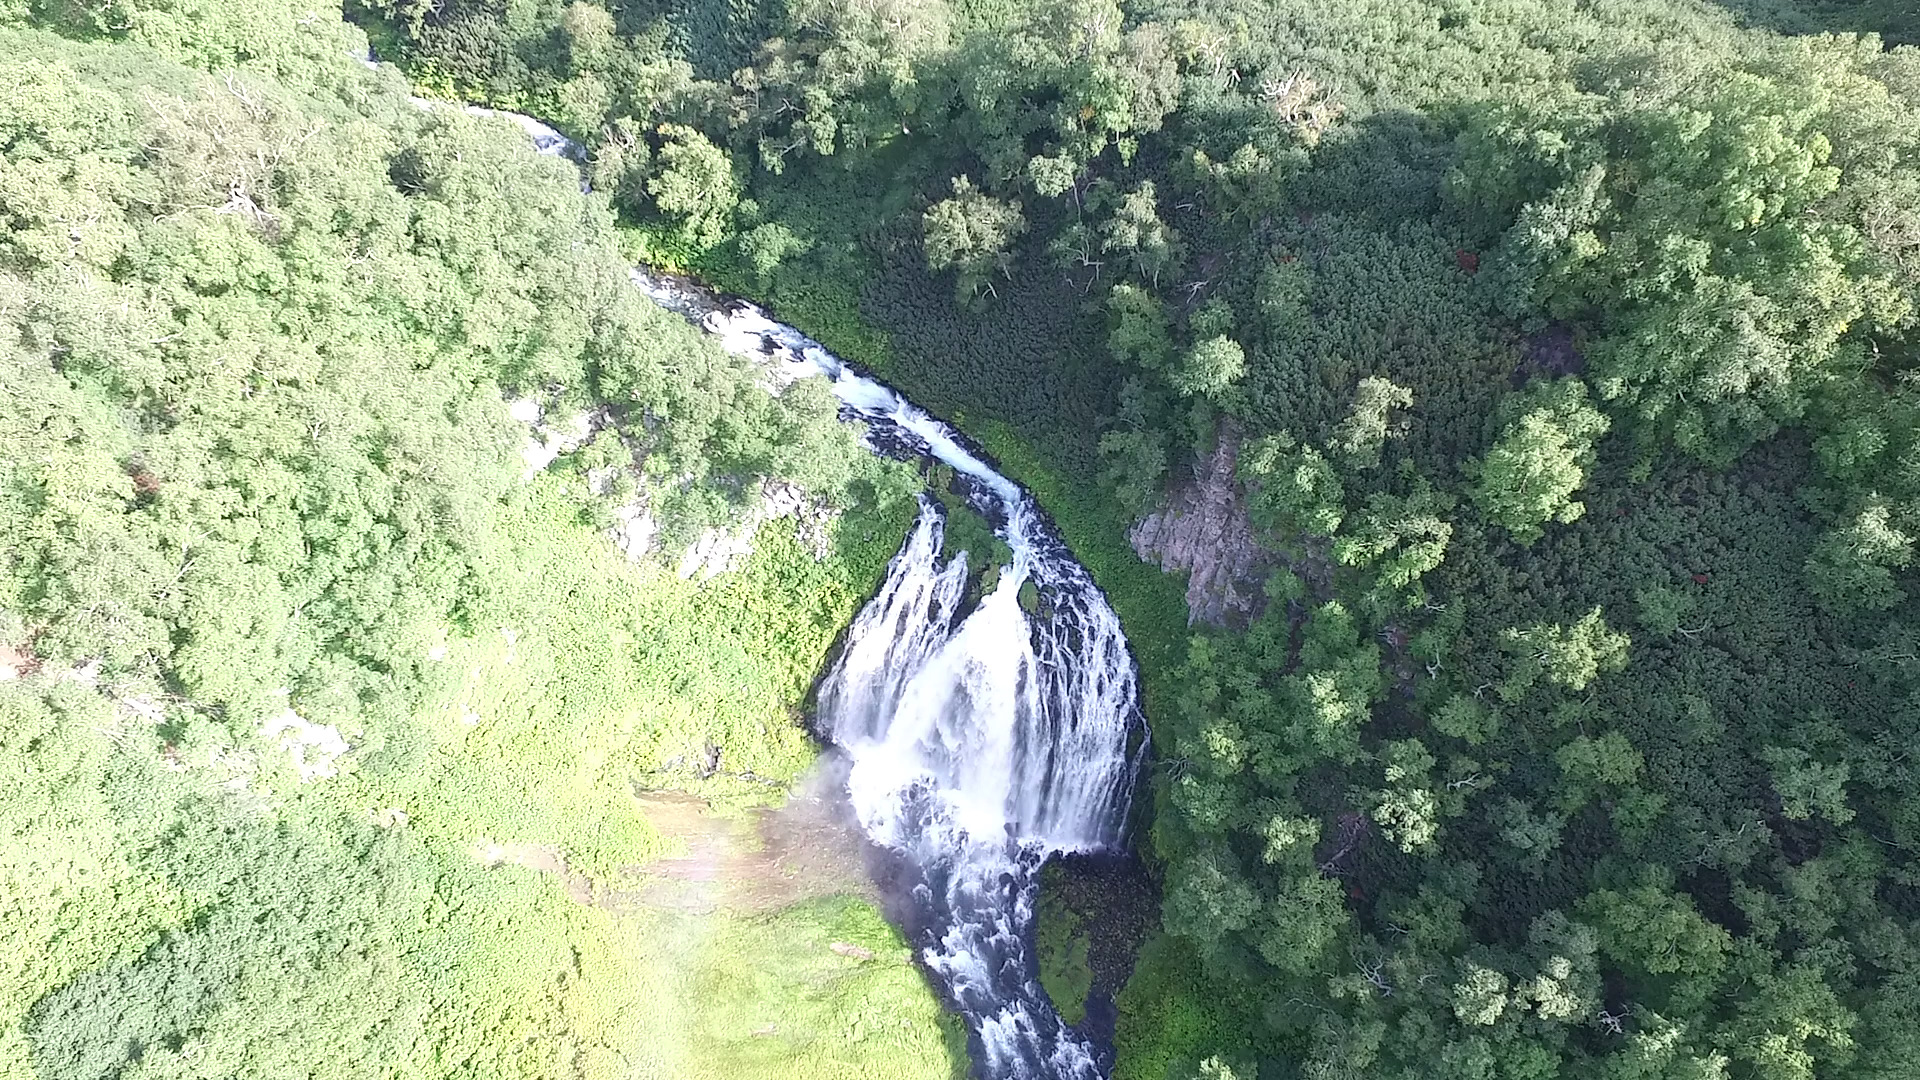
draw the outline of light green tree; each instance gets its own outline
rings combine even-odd
[[[1431,722],[1435,730],[1475,745],[1484,743],[1499,731],[1499,716],[1493,709],[1472,695],[1462,693],[1450,696],[1432,715]]]
[[[1149,370],[1160,370],[1168,364],[1173,352],[1169,321],[1163,304],[1153,293],[1134,284],[1122,282],[1110,289],[1105,303],[1111,320],[1108,336],[1108,349],[1116,359]]]
[[[666,124],[657,129],[663,142],[657,154],[657,168],[645,185],[659,213],[676,223],[679,236],[699,249],[719,244],[727,236],[729,217],[739,200],[740,189],[729,156],[698,130],[684,125]]]
[[[1222,335],[1207,338],[1192,345],[1181,355],[1168,376],[1172,386],[1181,396],[1204,398],[1217,404],[1224,402],[1235,384],[1245,375],[1247,368],[1246,356],[1240,344],[1228,337]]]
[[[1561,787],[1556,799],[1562,810],[1571,813],[1600,791],[1632,784],[1639,776],[1644,763],[1641,755],[1621,731],[1610,730],[1597,737],[1578,735],[1555,751],[1554,759],[1561,772]]]
[[[1181,258],[1184,246],[1177,232],[1163,223],[1157,213],[1155,185],[1150,181],[1143,182],[1122,196],[1110,215],[1099,227],[1101,251],[1126,257],[1148,283],[1157,289],[1161,275],[1175,266]]]
[[[1451,1004],[1455,1016],[1462,1024],[1490,1026],[1498,1022],[1508,1006],[1509,977],[1502,972],[1468,962],[1464,975],[1451,989]]]
[[[1411,391],[1380,377],[1366,377],[1359,382],[1347,415],[1335,429],[1329,447],[1343,458],[1351,468],[1364,470],[1378,467],[1387,441],[1404,433],[1404,423],[1394,415],[1395,410],[1410,408],[1414,400]]]
[[[1216,942],[1227,935],[1248,928],[1262,909],[1259,896],[1244,878],[1230,853],[1215,851],[1194,855],[1177,861],[1169,867],[1168,884],[1163,909],[1163,921],[1168,931],[1204,944]]]
[[[1028,228],[1018,202],[996,199],[978,190],[967,176],[959,176],[952,183],[953,195],[929,208],[922,217],[926,262],[934,272],[952,270],[955,274],[957,294],[964,303],[973,300],[983,289],[992,292],[991,276],[996,272],[1008,274],[1012,260],[1012,245]]]
[[[574,0],[561,12],[560,27],[567,43],[570,64],[576,74],[605,70],[618,47],[614,17],[603,7],[585,0]]]
[[[1431,848],[1439,835],[1441,808],[1431,783],[1431,772],[1436,761],[1418,739],[1392,740],[1381,749],[1383,787],[1361,800],[1371,803],[1371,816],[1388,838],[1407,854]]]
[[[1805,569],[1809,583],[1822,603],[1832,609],[1888,610],[1904,601],[1906,593],[1895,581],[1894,572],[1913,562],[1914,534],[1898,522],[1893,507],[1883,499],[1874,499],[1861,508],[1850,521],[1824,534],[1807,559]]]
[[[1541,679],[1568,690],[1582,691],[1601,673],[1625,668],[1630,638],[1607,627],[1600,609],[1596,607],[1571,626],[1545,623],[1504,631],[1500,647],[1514,658],[1507,677],[1498,685],[1503,700],[1518,700]]]
[[[1335,469],[1315,447],[1298,442],[1285,432],[1253,440],[1242,448],[1237,467],[1240,478],[1249,488],[1249,513],[1255,523],[1274,533],[1300,531],[1319,536],[1333,536],[1338,530],[1345,515],[1343,488]]]
[[[1488,818],[1497,830],[1496,835],[1517,854],[1517,863],[1527,872],[1537,876],[1561,845],[1566,819],[1563,815],[1552,812],[1539,812],[1522,800],[1507,796],[1492,803]]]
[[[1256,948],[1261,958],[1283,972],[1299,975],[1314,971],[1348,927],[1350,920],[1342,899],[1342,891],[1337,881],[1318,874],[1308,874],[1292,878],[1260,909],[1253,932]]]
[[[1123,427],[1103,434],[1098,445],[1102,463],[1101,480],[1129,514],[1140,514],[1152,506],[1159,496],[1167,465],[1167,455],[1162,436],[1156,431]]]
[[[1783,813],[1790,818],[1806,820],[1817,814],[1836,825],[1843,825],[1852,820],[1855,814],[1848,804],[1846,786],[1850,776],[1850,766],[1844,761],[1833,764],[1819,762],[1803,748],[1769,747],[1763,750],[1762,757],[1769,764],[1774,788],[1781,800]]]
[[[1332,551],[1341,565],[1367,569],[1371,578],[1368,594],[1370,602],[1383,608],[1410,607],[1420,604],[1426,595],[1420,579],[1442,563],[1453,528],[1443,516],[1452,499],[1424,486],[1404,497],[1378,491],[1369,496],[1365,511],[1348,516],[1344,533],[1336,538]]]
[[[1583,485],[1594,458],[1593,442],[1609,429],[1609,420],[1588,403],[1585,384],[1571,378],[1531,386],[1521,395],[1516,417],[1505,426],[1485,457],[1468,465],[1473,500],[1487,520],[1505,527],[1518,543],[1529,544],[1544,534],[1541,526],[1549,521],[1565,523],[1579,519],[1586,507],[1571,497]]]
[[[770,282],[775,272],[787,257],[805,252],[811,246],[784,224],[777,222],[764,222],[738,236],[737,243],[742,259],[762,284]]]
[[[1701,916],[1690,902],[1652,879],[1627,890],[1600,890],[1589,895],[1577,906],[1580,917],[1597,931],[1600,953],[1629,971],[1651,975],[1681,975],[1694,985],[1689,995],[1697,1002],[1723,969],[1734,941],[1724,929]]]

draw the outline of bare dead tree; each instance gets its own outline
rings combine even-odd
[[[1366,834],[1368,826],[1366,816],[1357,812],[1349,812],[1339,817],[1341,846],[1333,855],[1318,865],[1319,873],[1337,876],[1341,871],[1341,864],[1350,853],[1355,850]]]
[[[1304,72],[1294,71],[1280,78],[1263,80],[1259,88],[1260,99],[1276,117],[1289,126],[1309,145],[1313,145],[1343,111],[1333,99],[1332,91]]]
[[[1382,997],[1390,997],[1393,993],[1393,987],[1384,974],[1384,961],[1376,959],[1369,964],[1365,962],[1358,962],[1355,967],[1363,979],[1377,990]]]

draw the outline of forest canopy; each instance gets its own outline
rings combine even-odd
[[[434,630],[485,602],[484,539],[513,468],[500,388],[610,409],[661,505],[706,522],[758,476],[800,477],[847,506],[880,498],[818,401],[779,401],[623,289],[621,252],[695,270],[752,295],[1019,460],[1114,598],[1142,659],[1157,755],[1150,846],[1162,887],[1161,932],[1121,997],[1117,1075],[1152,1080],[1380,1077],[1791,1080],[1910,1077],[1920,1056],[1920,687],[1915,552],[1920,516],[1920,50],[1907,6],[1875,0],[1328,0],[1048,0],[1027,4],[926,0],[357,1],[348,13],[422,94],[534,112],[583,142],[592,197],[579,201],[567,164],[508,153],[509,132],[404,102],[396,75],[343,58],[352,34],[248,8],[222,20],[174,3],[125,0],[102,10],[54,3],[0,10],[44,26],[0,71],[24,107],[0,123],[13,444],[5,513],[26,524],[0,604],[49,665],[85,665],[234,714],[271,715],[281,687],[326,723],[403,708]],[[1254,549],[1230,619],[1182,627],[1120,539],[1141,515],[1175,507],[1218,461]],[[127,59],[152,46],[229,77]]]
[[[1004,425],[1052,468],[1106,493],[1076,516],[1125,526],[1227,446],[1266,568],[1250,615],[1145,648],[1159,763],[1153,846],[1165,869],[1164,926],[1196,959],[1138,975],[1122,1016],[1121,1076],[1804,1077],[1906,1076],[1916,1058],[1915,783],[1903,762],[1920,726],[1912,594],[1920,493],[1913,335],[1920,285],[1920,60],[1903,14],[1870,4],[1336,2],[1299,7],[1252,0],[1058,0],[1022,6],[895,0],[841,5],[614,4],[611,38],[579,48],[580,8],[367,8],[415,78],[544,110],[627,171],[620,190],[640,190],[685,125],[728,154],[738,194],[728,234],[687,242],[679,210],[639,198],[621,207],[665,256],[742,283],[817,330],[861,341],[850,313],[891,332],[869,355],[921,402]],[[1155,620],[1118,597],[1138,643]]]

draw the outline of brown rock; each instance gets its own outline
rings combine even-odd
[[[1164,508],[1139,520],[1128,534],[1131,545],[1139,557],[1168,571],[1189,571],[1187,598],[1190,624],[1228,625],[1255,617],[1266,601],[1262,586],[1273,559],[1257,544],[1235,473],[1242,432],[1229,421],[1225,423],[1213,455],[1196,467],[1194,478],[1177,486],[1168,497]]]

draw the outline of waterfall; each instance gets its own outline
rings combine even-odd
[[[966,553],[944,556],[942,507],[923,497],[919,517],[873,600],[860,612],[818,694],[820,731],[849,757],[848,798],[869,838],[904,857],[914,869],[913,899],[924,916],[920,955],[969,1024],[978,1073],[987,1080],[1097,1080],[1105,1071],[1093,1046],[1061,1022],[1038,983],[1031,943],[1038,868],[1053,853],[1102,850],[1120,843],[1146,741],[1137,706],[1136,671],[1115,613],[1024,490],[969,450],[955,431],[752,305],[716,296],[678,279],[636,269],[632,279],[657,302],[701,324],[732,352],[786,368],[771,381],[812,373],[829,378],[846,416],[866,422],[873,445],[930,455],[969,479],[975,499],[999,526],[1013,556],[990,592],[963,613],[968,574]],[[1029,614],[1019,599],[1028,584],[1045,601],[1046,615]]]
[[[1024,490],[969,450],[955,431],[748,302],[721,297],[688,281],[639,268],[631,280],[657,303],[698,323],[732,352],[773,366],[771,387],[811,374],[829,378],[845,417],[865,421],[875,451],[903,450],[937,459],[970,479],[1013,554],[992,592],[961,617],[967,570],[964,552],[943,561],[943,522],[938,504],[923,498],[920,516],[875,599],[859,614],[819,696],[820,729],[850,757],[849,799],[870,839],[908,858],[920,877],[913,891],[927,927],[920,954],[970,1026],[977,1073],[985,1080],[1098,1080],[1106,1070],[1091,1044],[1063,1024],[1038,983],[1031,947],[1038,869],[1052,853],[1097,851],[1120,843],[1148,738],[1137,707],[1137,674],[1115,613]],[[582,149],[549,126],[520,114],[468,106],[467,113],[508,119],[526,130],[539,153],[583,160]],[[1048,600],[1050,615],[1030,617],[1018,600],[1028,582]]]

